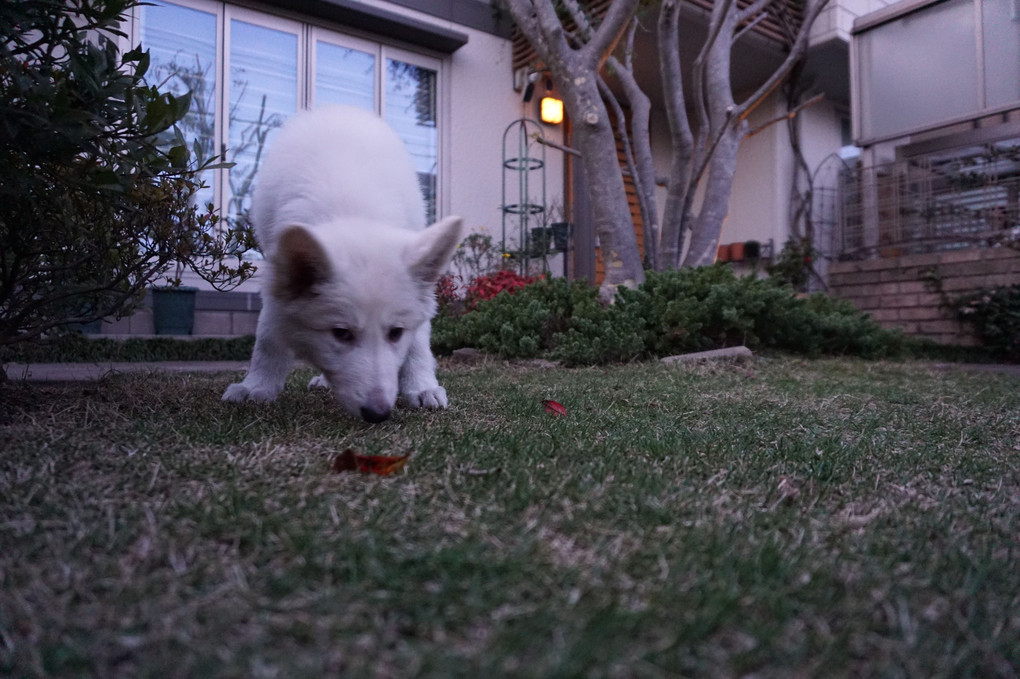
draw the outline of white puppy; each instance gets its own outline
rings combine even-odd
[[[434,287],[461,237],[462,220],[451,216],[425,229],[425,211],[417,176],[403,142],[389,126],[369,112],[347,107],[330,107],[294,116],[279,131],[259,173],[252,213],[256,235],[265,257],[265,280],[255,346],[249,372],[241,383],[229,385],[222,398],[228,401],[273,401],[281,392],[295,356],[307,361],[323,373],[308,386],[329,386],[346,411],[373,423],[387,419],[400,393],[408,407],[447,407],[447,394],[435,377],[435,361],[430,350],[430,321],[436,310]]]

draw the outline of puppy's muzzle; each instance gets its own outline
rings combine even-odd
[[[380,408],[365,405],[360,408],[360,414],[363,419],[370,423],[378,423],[384,421],[389,418],[391,411],[390,407]]]

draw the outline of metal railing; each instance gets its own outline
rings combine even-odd
[[[1002,152],[945,159],[915,158],[869,167],[858,167],[845,170],[838,176],[839,218],[834,238],[835,253],[839,259],[857,259],[928,252],[984,245],[1020,237],[1020,154],[1016,147]]]

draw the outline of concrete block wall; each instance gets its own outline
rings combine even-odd
[[[830,294],[849,301],[857,308],[869,314],[884,327],[901,329],[908,334],[927,337],[942,344],[973,345],[978,342],[969,327],[958,320],[954,313],[943,307],[941,297],[929,282],[932,276],[940,278],[942,291],[950,298],[956,298],[982,288],[1020,284],[1020,251],[1004,247],[965,249],[862,261],[832,263],[829,270]]]
[[[235,292],[198,291],[196,295],[193,336],[215,336],[230,337],[254,334],[261,303],[259,293]],[[132,315],[118,320],[110,319],[101,323],[100,335],[131,336],[154,335],[154,328],[151,307],[151,294],[147,294],[146,300],[140,308]]]

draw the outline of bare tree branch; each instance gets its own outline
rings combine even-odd
[[[768,17],[768,14],[763,12],[759,14],[752,20],[738,30],[732,41],[734,44],[740,40],[744,35],[749,33]]]
[[[635,190],[642,219],[645,259],[654,264],[657,259],[658,217],[654,194],[655,171],[651,155],[649,125],[650,101],[637,85],[632,72],[626,69],[616,58],[611,56],[608,63],[623,86],[624,94],[631,108],[631,131],[627,130],[627,116],[608,85],[600,77],[600,90],[613,109],[617,122],[618,137],[623,141],[626,162]]]
[[[797,115],[801,111],[824,100],[824,94],[819,94],[789,110],[786,114],[776,117],[752,129],[746,133],[745,137],[751,137],[763,131],[767,128],[776,123],[791,119]]]
[[[762,14],[775,0],[755,0],[752,4],[742,10],[738,10],[736,15],[737,25],[739,26],[745,22]]]
[[[735,114],[741,121],[745,120],[750,114],[789,74],[798,60],[802,58],[810,37],[810,29],[816,19],[828,3],[828,0],[808,0],[807,7],[800,31],[785,60],[758,89],[735,109]]]
[[[610,5],[605,16],[586,47],[588,54],[588,59],[594,59],[594,64],[596,68],[600,67],[622,36],[637,8],[640,0],[614,0]]]

